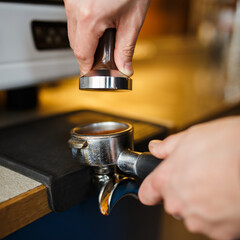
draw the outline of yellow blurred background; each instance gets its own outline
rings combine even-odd
[[[183,34],[187,32],[188,24],[188,20],[190,5],[190,0],[152,0],[148,11],[146,17],[144,24],[140,33],[140,38],[145,37],[155,37],[161,35],[172,34],[170,35],[177,34]]]

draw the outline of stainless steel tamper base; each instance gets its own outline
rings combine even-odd
[[[118,71],[119,70],[113,70],[104,69],[100,70],[92,70],[84,76],[80,77],[79,82],[79,88],[83,90],[132,90],[132,79]]]

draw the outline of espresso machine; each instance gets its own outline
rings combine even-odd
[[[67,20],[62,0],[46,0],[40,1],[22,0],[18,1],[10,0],[0,0],[0,27],[1,31],[0,56],[0,74],[1,78],[0,85],[0,90],[17,89],[55,80],[67,76],[76,75],[79,71],[77,62],[71,49],[69,44],[67,32]]]

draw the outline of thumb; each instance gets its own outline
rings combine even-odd
[[[152,140],[149,144],[149,149],[151,153],[155,156],[159,158],[167,158],[174,150],[179,143],[184,133],[185,132],[182,132],[175,134],[168,137],[162,141],[160,140]]]
[[[117,30],[116,36],[115,51],[114,55],[115,59],[115,62],[117,66],[120,71],[128,76],[134,75],[133,74],[132,59],[137,39],[139,31],[134,27],[127,27],[125,23],[121,24],[120,24]]]

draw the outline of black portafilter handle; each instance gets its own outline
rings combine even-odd
[[[148,175],[160,164],[162,160],[155,157],[149,152],[145,152],[145,153],[140,154],[137,160],[136,165],[136,170],[137,176],[141,179],[143,179]]]
[[[122,152],[119,157],[117,163],[119,169],[125,173],[129,174],[134,175],[143,180],[146,176],[150,174],[162,161],[162,159],[159,159],[155,157],[149,152],[142,153],[140,152],[136,152],[129,150]]]

